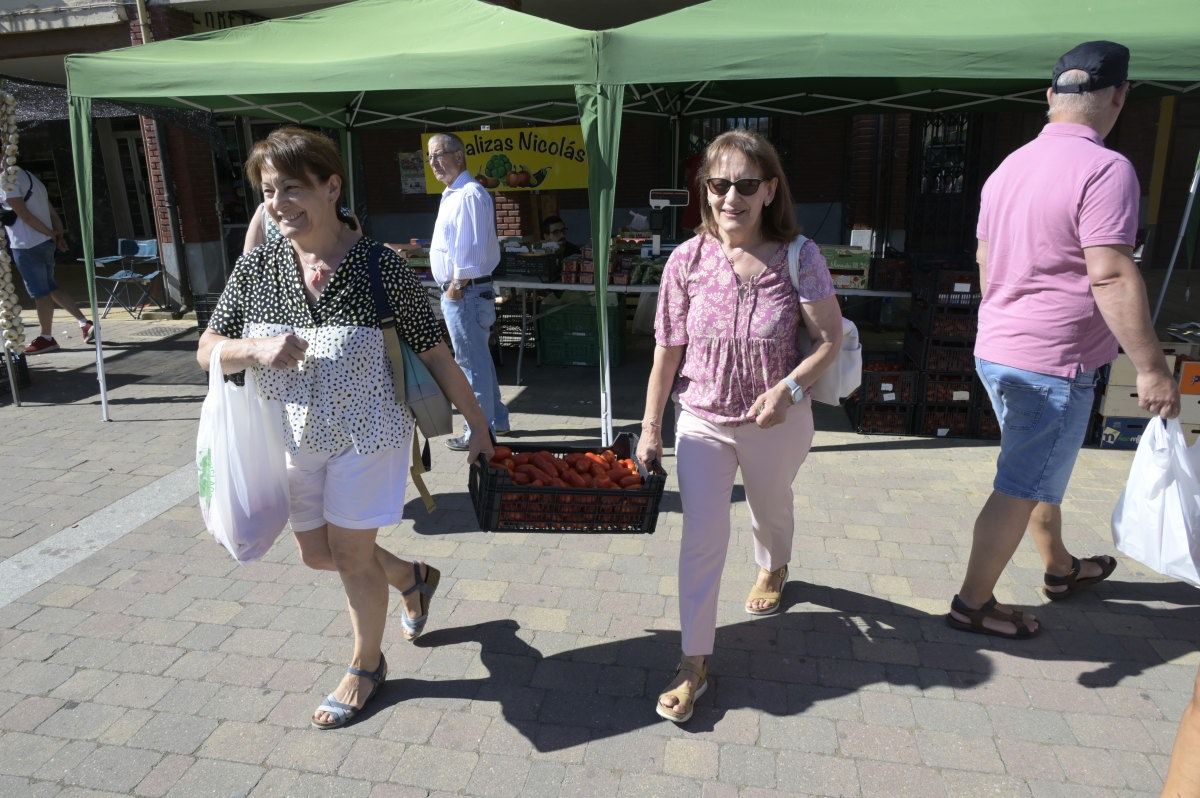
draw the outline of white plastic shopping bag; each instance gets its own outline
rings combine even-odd
[[[1119,551],[1160,573],[1200,586],[1200,444],[1188,448],[1178,420],[1164,421],[1157,417],[1151,420],[1141,438],[1125,489],[1114,510],[1112,524],[1114,542]]]
[[[256,561],[265,554],[286,526],[289,513],[289,492],[279,409],[271,402],[261,398],[250,370],[246,371],[244,388],[224,380],[218,358],[223,342],[213,348],[210,362],[209,389],[201,410],[196,447],[199,501],[207,530],[240,562]]]

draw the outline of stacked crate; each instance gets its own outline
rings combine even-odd
[[[911,434],[918,389],[917,373],[909,367],[902,353],[865,353],[864,358],[862,384],[846,404],[852,425],[858,432],[866,434]]]
[[[973,353],[981,295],[978,270],[974,268],[940,268],[918,271],[914,276],[911,320],[905,341],[905,355],[919,376],[913,430],[914,434],[942,437],[975,437],[980,429],[979,419],[987,400],[975,374]]]

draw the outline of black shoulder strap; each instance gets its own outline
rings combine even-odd
[[[383,284],[380,267],[383,245],[376,242],[370,248],[368,259],[368,270],[371,283],[373,296],[380,325],[382,329],[392,329],[395,325],[394,312]]]
[[[392,369],[395,395],[398,403],[405,403],[403,350],[400,345],[399,330],[396,330],[394,311],[383,284],[380,267],[383,245],[376,242],[371,246],[368,261],[368,271],[380,326],[383,333],[384,342]],[[425,472],[432,468],[429,440],[425,440],[422,449],[417,448],[418,429],[413,428],[414,460],[411,466],[415,469],[417,458],[423,464]],[[420,473],[414,470],[413,475],[423,496],[427,493],[420,479]],[[394,334],[389,334],[388,330],[394,330]]]

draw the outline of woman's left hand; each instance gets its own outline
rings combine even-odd
[[[477,462],[481,454],[485,455],[485,460],[490,461],[494,454],[494,447],[489,435],[472,435],[469,440],[468,459],[468,465]]]
[[[769,428],[785,422],[787,412],[792,403],[790,393],[786,393],[777,386],[766,391],[757,398],[751,408],[751,415],[757,425],[761,428]]]

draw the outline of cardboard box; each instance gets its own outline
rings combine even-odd
[[[1102,416],[1109,417],[1141,418],[1146,419],[1150,418],[1150,414],[1139,407],[1137,394],[1134,386],[1109,385],[1101,403],[1100,412]],[[1200,424],[1200,394],[1181,394],[1181,411],[1179,417],[1180,424]]]
[[[1122,352],[1112,364],[1108,380],[1109,384],[1126,385],[1136,385],[1136,370],[1128,356]],[[1200,344],[1195,344],[1179,342],[1158,342],[1166,356],[1168,368],[1174,372],[1177,360],[1180,356],[1192,358],[1200,358]]]
[[[1107,417],[1141,418],[1148,419],[1151,415],[1138,406],[1138,397],[1134,386],[1110,384],[1107,388],[1101,403],[1100,410],[1101,415]]]
[[[871,262],[871,252],[857,248],[841,246],[820,245],[820,249],[830,270],[838,269],[865,272],[869,269]]]
[[[1102,421],[1101,429],[1100,448],[1106,448],[1128,450],[1136,449],[1150,419],[1143,418],[1105,417]]]
[[[1194,424],[1181,424],[1185,438],[1189,447],[1194,445],[1199,438],[1200,440],[1200,423]]]
[[[1179,363],[1179,380],[1180,390],[1182,394],[1200,394],[1200,361],[1192,360],[1181,360]]]
[[[838,270],[838,271],[831,270],[832,281],[835,288],[842,288],[865,289],[868,287],[869,277],[869,272],[865,271],[862,272]]]

